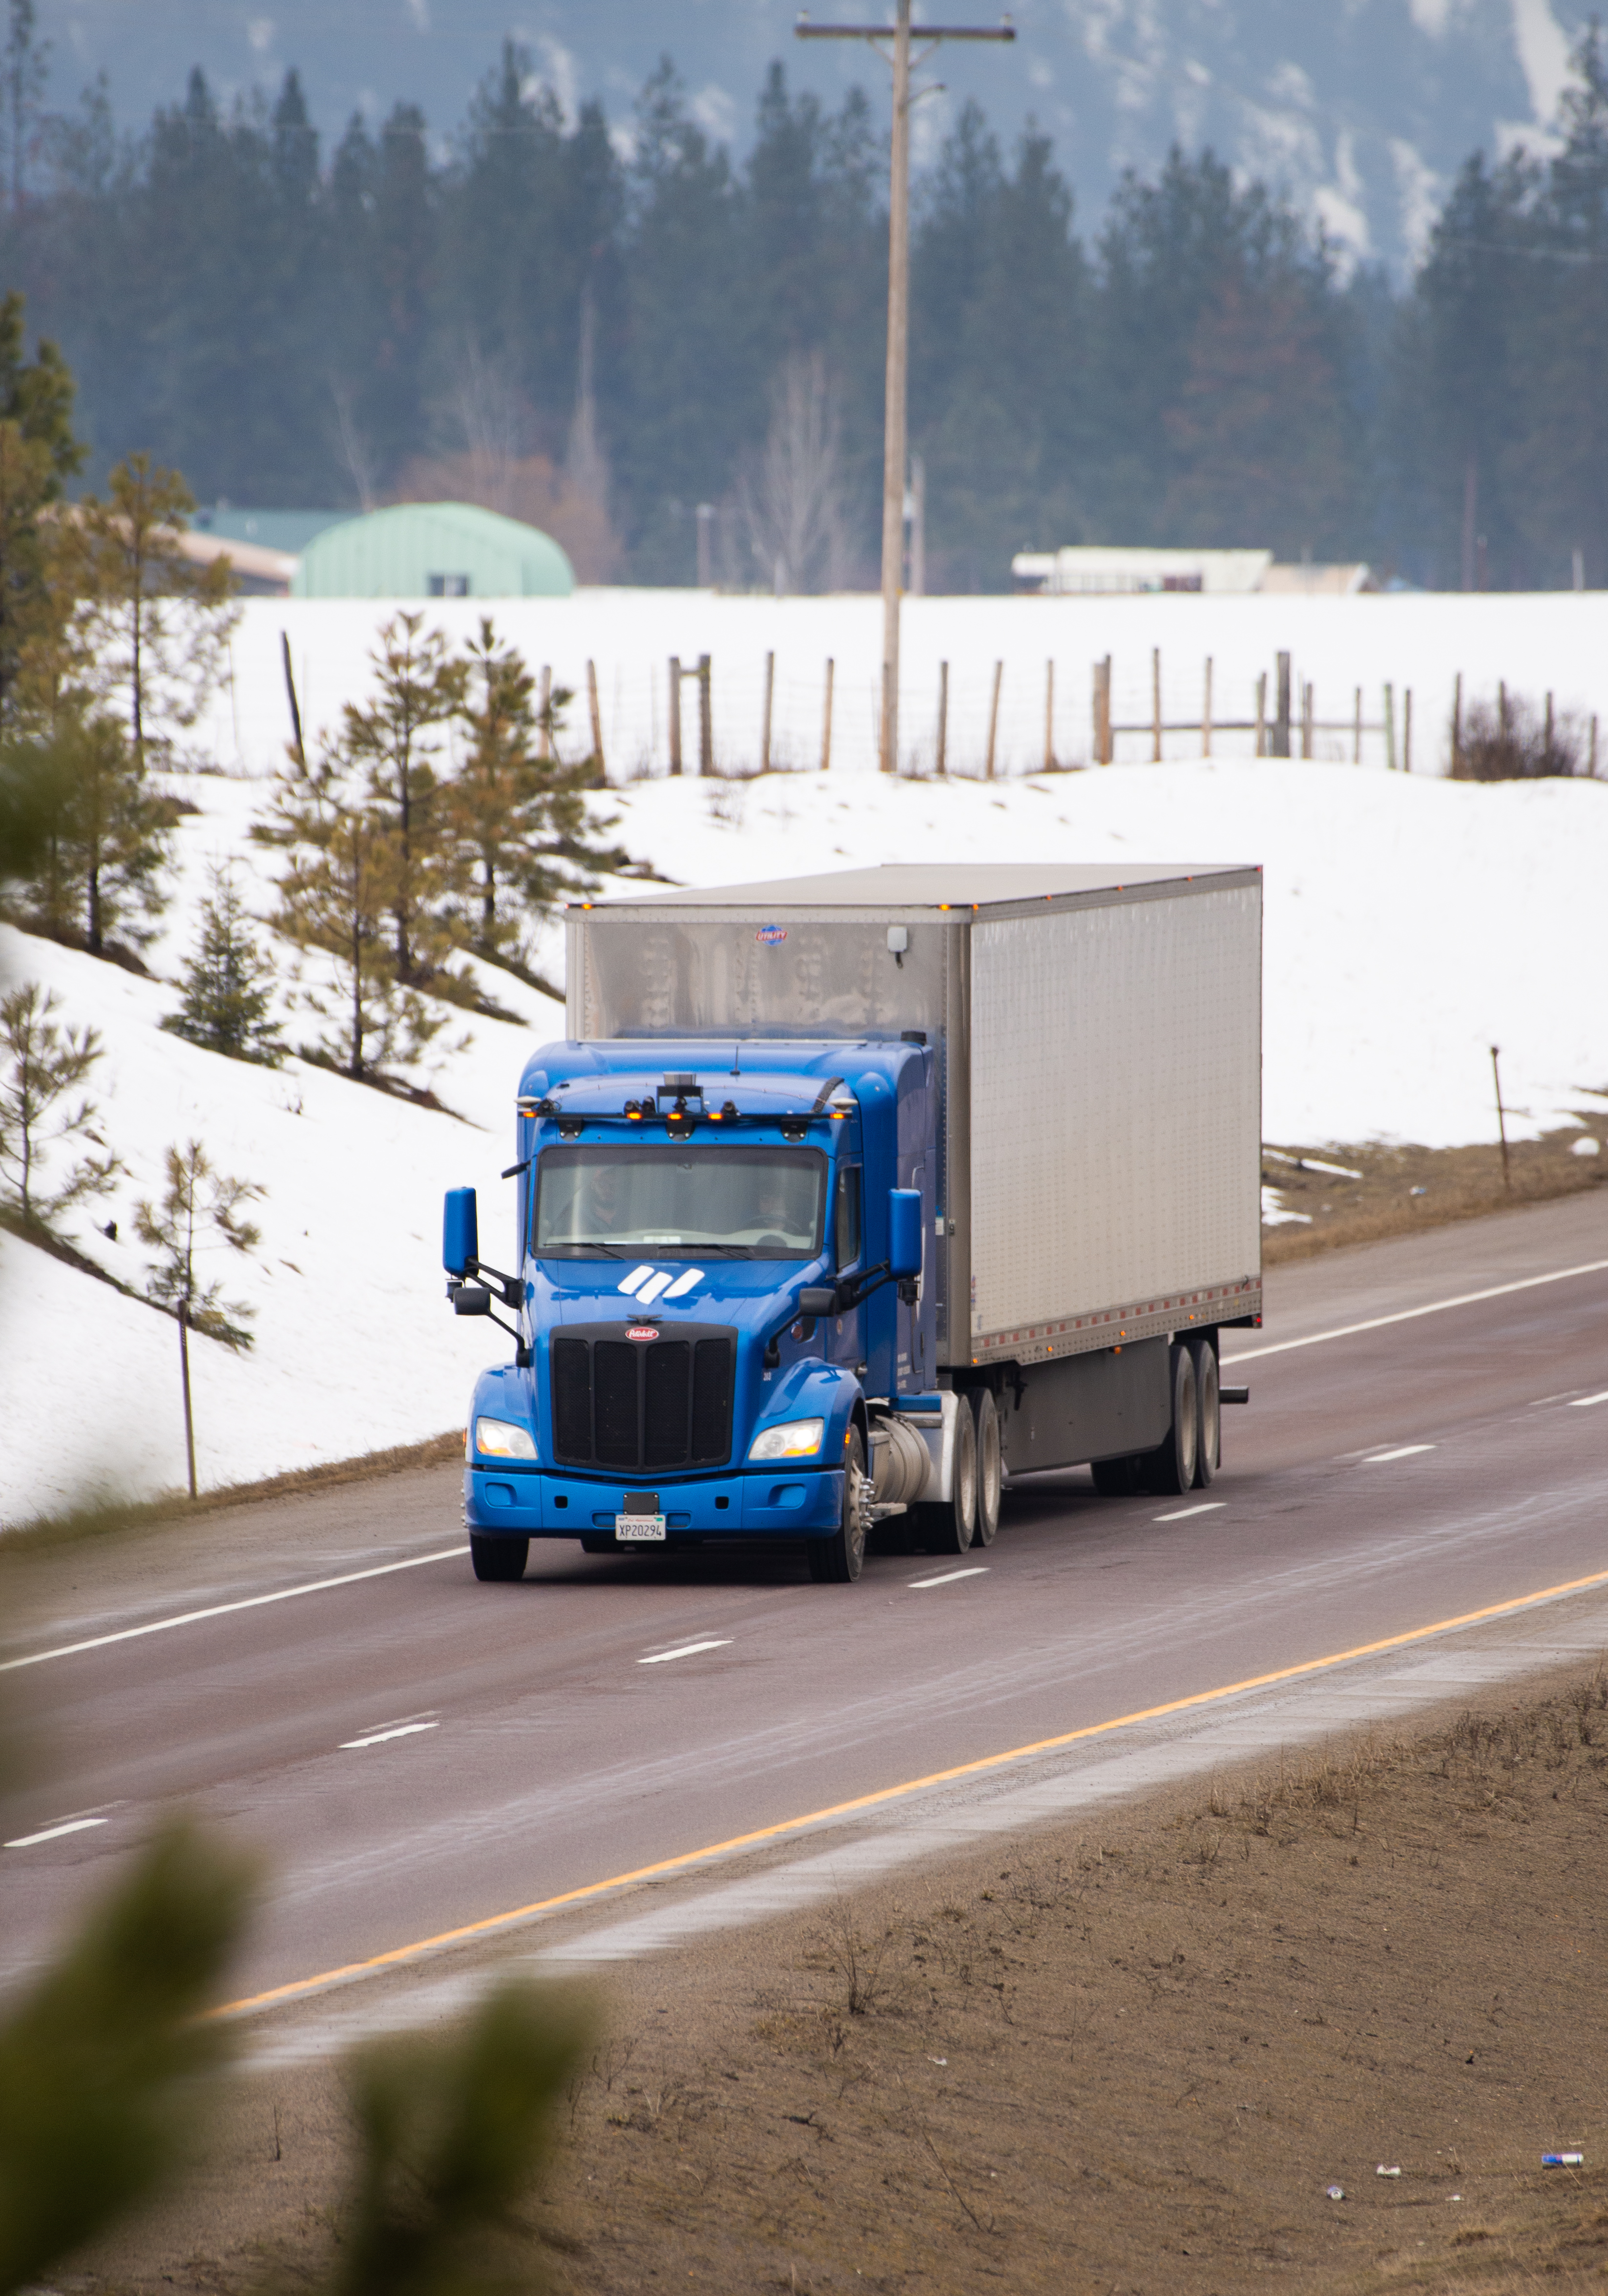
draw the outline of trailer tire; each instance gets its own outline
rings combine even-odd
[[[1194,1486],[1198,1457],[1199,1414],[1194,1357],[1188,1345],[1175,1344],[1171,1351],[1170,1374],[1172,1413],[1169,1435],[1144,1463],[1144,1480],[1149,1490],[1162,1496],[1183,1495]]]
[[[850,1429],[845,1450],[842,1509],[839,1529],[825,1538],[811,1538],[806,1545],[810,1578],[817,1583],[852,1583],[859,1578],[864,1565],[867,1531],[866,1504],[868,1493],[863,1439],[857,1427]]]
[[[928,1554],[948,1555],[968,1552],[976,1533],[978,1515],[978,1462],[977,1422],[967,1397],[963,1394],[956,1417],[955,1445],[951,1473],[952,1498],[947,1502],[923,1504],[914,1509],[918,1541]]]
[[[529,1539],[503,1536],[487,1536],[470,1532],[471,1562],[477,1581],[506,1583],[521,1580],[525,1570],[529,1550]]]
[[[976,1499],[973,1544],[986,1547],[991,1544],[999,1528],[1003,1481],[1003,1463],[997,1408],[992,1392],[986,1389],[974,1390],[968,1398],[975,1423]]]
[[[1195,1366],[1197,1405],[1197,1451],[1194,1486],[1201,1489],[1210,1486],[1220,1464],[1220,1390],[1217,1349],[1211,1338],[1202,1338],[1192,1346]]]

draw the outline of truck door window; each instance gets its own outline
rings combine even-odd
[[[861,1168],[855,1166],[845,1166],[840,1169],[836,1198],[835,1242],[837,1268],[841,1273],[848,1270],[858,1260],[861,1249]]]

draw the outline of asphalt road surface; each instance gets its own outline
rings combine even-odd
[[[1265,1330],[1226,1334],[1227,1375],[1251,1384],[1251,1408],[1225,1414],[1225,1468],[1211,1490],[1183,1499],[1100,1500],[1084,1472],[1038,1478],[1010,1491],[996,1545],[963,1559],[873,1558],[857,1587],[814,1587],[793,1554],[704,1548],[681,1556],[584,1558],[572,1545],[536,1542],[521,1585],[479,1586],[461,1545],[455,1471],[433,1471],[211,1517],[200,1527],[51,1558],[7,1603],[5,1677],[48,1760],[6,1803],[0,1862],[0,1982],[35,1965],[70,1909],[103,1882],[162,1809],[180,1803],[262,1849],[273,1880],[239,1984],[253,1995],[931,1773],[1608,1570],[1608,1186],[1601,1193],[1276,1271]]]

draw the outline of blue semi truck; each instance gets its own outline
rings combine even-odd
[[[512,1270],[480,1259],[475,1191],[447,1193],[442,1252],[455,1313],[508,1321],[514,1358],[480,1375],[469,1415],[464,1491],[474,1571],[483,1580],[519,1579],[532,1538],[576,1538],[587,1552],[639,1552],[710,1539],[796,1542],[817,1581],[855,1581],[870,1545],[952,1555],[994,1539],[1007,1479],[1087,1463],[1103,1493],[1180,1492],[1211,1481],[1221,1439],[1218,1332],[1260,1320],[1260,874],[1255,868],[948,864],[890,867],[573,906],[569,914],[568,1037],[533,1054],[518,1090]]]

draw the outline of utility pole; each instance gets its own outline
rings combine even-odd
[[[885,402],[884,480],[882,563],[884,625],[880,765],[884,773],[897,773],[900,613],[905,536],[909,270],[909,123],[912,71],[942,40],[1013,41],[1017,37],[1007,15],[997,29],[912,26],[910,0],[896,0],[896,21],[891,25],[815,25],[800,14],[795,35],[802,39],[849,38],[868,41],[890,62],[893,74],[890,211],[890,257]],[[913,59],[912,40],[925,44]]]

